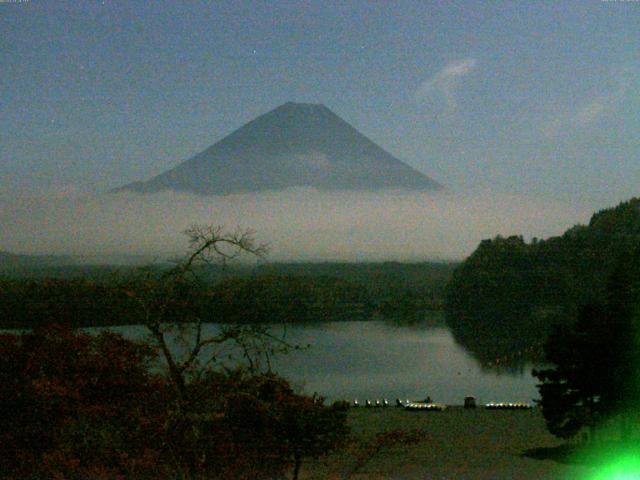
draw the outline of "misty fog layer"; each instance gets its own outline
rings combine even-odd
[[[560,234],[575,224],[587,222],[595,206],[538,197],[485,192],[469,194],[398,192],[323,192],[305,188],[298,188],[285,191],[217,196],[200,196],[169,192],[153,194],[120,193],[116,194],[0,198],[0,249],[14,253],[88,255],[134,254],[166,256],[184,253],[188,247],[183,231],[193,224],[223,225],[229,230],[252,229],[258,241],[270,243],[269,260],[346,260],[350,261],[391,260],[408,261],[461,259],[471,253],[482,239],[515,234],[543,238]]]

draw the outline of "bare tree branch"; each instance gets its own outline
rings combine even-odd
[[[208,347],[232,342],[240,350],[251,370],[255,371],[260,365],[260,357],[265,358],[269,370],[271,363],[269,358],[272,353],[285,351],[291,348],[285,341],[270,334],[264,327],[250,326],[226,328],[219,334],[207,337],[203,332],[204,322],[196,312],[189,313],[175,325],[185,329],[189,325],[194,336],[183,359],[178,359],[170,347],[167,337],[170,329],[165,326],[169,322],[175,322],[175,312],[170,313],[169,309],[184,301],[181,295],[185,288],[189,291],[200,282],[196,272],[198,266],[209,265],[215,262],[227,263],[244,255],[264,258],[268,251],[268,245],[256,242],[253,231],[239,228],[229,233],[221,226],[212,226],[194,225],[185,231],[189,241],[190,252],[182,261],[178,261],[175,266],[156,278],[149,272],[140,280],[125,288],[126,294],[132,298],[140,309],[142,320],[149,331],[153,340],[161,352],[177,391],[184,397],[187,378],[198,363],[203,351]],[[216,355],[212,355],[207,364],[211,363]],[[186,340],[187,334],[184,330],[181,334]]]

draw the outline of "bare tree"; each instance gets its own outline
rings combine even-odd
[[[222,227],[194,226],[185,231],[190,243],[190,253],[171,268],[161,273],[148,269],[143,276],[125,282],[123,289],[137,306],[139,313],[138,317],[150,334],[151,343],[158,349],[166,365],[168,376],[175,393],[175,410],[167,428],[178,425],[181,431],[190,430],[189,436],[196,443],[199,436],[198,430],[202,428],[202,419],[198,419],[197,404],[201,399],[193,397],[199,394],[188,387],[191,382],[213,370],[229,371],[241,360],[250,373],[271,369],[270,359],[273,354],[287,352],[291,347],[284,339],[273,334],[266,325],[217,323],[213,334],[206,326],[207,320],[220,322],[224,319],[204,318],[199,298],[206,294],[205,279],[209,265],[214,263],[225,264],[243,255],[263,258],[267,251],[267,245],[256,242],[252,231],[242,229],[229,234]],[[198,462],[204,462],[195,445],[185,459],[185,449],[176,454],[175,464],[184,479],[196,479]],[[234,360],[230,365],[224,363],[231,355]]]

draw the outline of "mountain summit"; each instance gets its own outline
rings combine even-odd
[[[117,189],[144,192],[155,192],[163,190],[185,191],[208,195],[275,190],[299,186],[309,186],[322,190],[375,190],[391,188],[395,189],[428,190],[442,188],[439,184],[391,155],[362,134],[323,105],[288,102],[251,121],[210,147],[174,168],[145,182],[136,182]]]

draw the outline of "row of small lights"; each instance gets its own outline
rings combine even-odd
[[[533,407],[527,403],[489,403],[485,405],[485,408],[490,409],[530,409]]]
[[[407,400],[404,402],[397,400],[397,405],[409,409],[437,410],[439,411],[443,410],[447,407],[445,405],[433,403],[413,402]],[[513,403],[502,403],[504,402],[496,403],[491,402],[485,405],[485,409],[532,409],[531,404],[519,402]],[[365,407],[388,407],[389,403],[387,399],[382,400],[384,401],[376,400],[374,404],[370,400],[366,400]],[[353,407],[359,407],[360,405],[357,399],[353,403]]]
[[[365,407],[388,407],[389,403],[387,399],[385,399],[381,402],[380,400],[376,400],[374,404],[370,400],[366,400]],[[353,401],[353,406],[355,407],[359,407],[360,405],[357,399]]]
[[[409,403],[405,404],[404,408],[410,410],[427,410],[442,411],[447,407],[445,405],[432,403],[427,404],[423,403]]]

